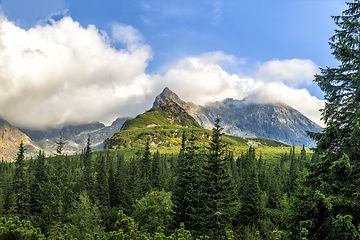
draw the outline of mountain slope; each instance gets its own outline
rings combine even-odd
[[[4,119],[0,117],[0,160],[9,161],[14,161],[16,157],[17,152],[21,142],[22,141],[26,150],[26,156],[32,156],[38,154],[39,149],[28,136],[12,125]]]
[[[188,136],[192,131],[197,138],[197,144],[202,145],[207,145],[211,137],[212,133],[211,131],[203,128],[178,104],[172,100],[166,100],[165,102],[159,105],[155,104],[153,108],[146,112],[126,121],[119,132],[116,132],[112,137],[107,139],[104,141],[105,147],[109,149],[114,148],[143,148],[148,140],[150,141],[150,147],[167,147],[180,146],[183,131],[187,131]],[[258,146],[270,146],[279,147],[285,145],[281,143],[265,139],[248,139],[225,135],[223,137],[223,141],[229,145],[238,146],[247,146],[255,144]]]
[[[190,116],[187,112],[176,103],[171,100],[169,100],[164,103],[158,106],[152,108],[144,114],[139,115],[133,119],[126,121],[121,130],[129,130],[135,128],[144,128],[149,126],[176,125],[186,127],[201,127],[194,118]]]
[[[179,130],[187,129],[202,130],[204,129],[183,109],[174,101],[170,100],[162,104],[154,107],[148,111],[135,117],[135,118],[127,120],[122,126],[120,131],[115,133],[114,136],[104,140],[105,148],[122,147],[142,147],[149,138],[152,142],[152,146],[167,145],[165,146],[172,145],[179,143],[179,139],[174,142],[172,140],[182,137]]]
[[[67,125],[62,127],[56,128],[51,128],[43,130],[20,129],[24,132],[39,146],[43,149],[45,149],[47,154],[55,154],[57,146],[56,142],[58,142],[60,134],[63,138],[63,141],[65,141],[64,150],[64,154],[73,154],[81,152],[86,146],[87,140],[90,136],[91,146],[94,150],[100,150],[104,148],[103,141],[110,137],[119,130],[127,118],[118,118],[113,122],[111,126],[106,126],[99,122],[94,122],[86,124],[74,125]]]
[[[314,147],[316,143],[307,136],[306,131],[317,132],[322,131],[321,127],[316,124],[298,111],[290,107],[283,104],[258,104],[245,100],[226,99],[220,102],[209,103],[204,106],[184,102],[174,93],[170,89],[165,88],[162,93],[157,96],[154,105],[160,104],[170,99],[177,103],[195,119],[203,127],[207,129],[212,129],[214,120],[217,116],[221,118],[221,124],[224,128],[224,132],[235,136],[259,138],[266,138],[283,142],[287,144],[298,146]]]

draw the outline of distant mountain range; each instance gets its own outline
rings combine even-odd
[[[165,88],[155,99],[153,106],[148,112],[156,112],[157,107],[160,107],[162,115],[151,114],[155,118],[151,120],[155,124],[147,127],[154,127],[162,124],[169,125],[169,121],[173,124],[181,126],[188,123],[187,127],[202,127],[206,129],[211,129],[216,117],[222,118],[220,124],[224,129],[224,133],[236,136],[250,138],[265,138],[281,142],[290,145],[311,147],[315,147],[315,142],[306,135],[306,131],[318,132],[323,129],[298,111],[289,106],[282,104],[258,104],[248,101],[248,99],[238,100],[229,98],[222,101],[209,103],[203,106],[181,100],[176,93],[172,92],[169,88]],[[108,139],[119,134],[119,130],[128,130],[136,128],[142,128],[146,121],[142,123],[141,114],[129,123],[129,118],[119,118],[114,121],[111,126],[106,126],[99,122],[94,122],[86,124],[72,125],[68,125],[56,128],[51,128],[43,130],[19,129],[13,126],[4,119],[0,118],[0,158],[7,160],[14,160],[20,142],[23,141],[27,149],[28,156],[35,156],[41,148],[45,151],[46,155],[54,155],[57,147],[56,143],[61,135],[66,143],[64,147],[64,154],[71,154],[79,153],[85,148],[87,139],[90,136],[92,146],[94,150],[99,150],[104,148],[104,140]],[[179,125],[176,121],[180,121]],[[169,104],[162,105],[168,102]],[[151,115],[146,115],[147,118]]]
[[[91,147],[95,150],[101,150],[104,148],[103,141],[108,138],[114,135],[115,132],[119,131],[123,123],[129,118],[117,118],[112,124],[111,126],[106,126],[99,122],[94,122],[86,124],[74,125],[66,125],[62,127],[56,128],[51,128],[43,130],[34,130],[21,128],[20,130],[23,132],[33,140],[35,144],[41,148],[46,150],[49,155],[55,154],[57,146],[56,142],[60,141],[59,140],[59,136],[62,136],[64,142],[65,140],[64,150],[64,154],[72,154],[79,153],[85,148],[87,141],[88,137],[90,137],[91,143]]]

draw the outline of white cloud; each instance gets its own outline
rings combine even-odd
[[[235,57],[226,55],[220,52],[215,53],[208,53],[198,57],[191,57],[180,61],[166,73],[163,80],[163,84],[174,90],[180,96],[186,100],[199,104],[204,104],[210,101],[215,101],[230,97],[241,99],[249,94],[253,90],[262,85],[262,82],[256,82],[250,78],[241,78],[235,74],[231,75],[222,69],[218,63],[221,62],[228,62],[232,63],[235,61]]]
[[[256,77],[262,80],[272,82],[272,81],[285,82],[292,86],[297,86],[303,83],[310,84],[314,78],[314,76],[318,71],[318,67],[315,63],[310,60],[306,59],[288,59],[284,60],[272,60],[261,64],[256,74]]]
[[[324,127],[324,123],[320,119],[320,114],[319,109],[323,109],[325,105],[325,101],[310,95],[307,89],[296,89],[288,86],[283,83],[276,82],[272,82],[264,85],[252,92],[250,96],[248,96],[246,100],[258,103],[282,103],[290,106],[298,110],[303,114],[319,125]]]
[[[229,97],[239,99],[249,96],[258,96],[258,101],[279,101],[289,104],[320,124],[318,109],[323,107],[323,102],[311,96],[307,90],[290,87],[281,82],[299,83],[308,80],[313,72],[314,64],[309,60],[275,60],[262,64],[255,78],[230,73],[225,70],[243,64],[245,60],[219,52],[205,53],[199,56],[186,58],[172,65],[163,76],[146,74],[145,70],[153,55],[151,48],[145,44],[142,35],[131,26],[117,24],[113,26],[111,36],[92,25],[84,27],[69,17],[45,26],[37,26],[26,31],[10,22],[4,17],[0,18],[0,116],[17,126],[38,128],[73,122],[81,123],[99,120],[108,124],[119,116],[134,116],[150,108],[155,97],[166,85],[184,99],[200,105],[210,101],[218,101]],[[123,49],[115,49],[111,44],[117,41],[125,45]],[[265,83],[275,79],[278,83]]]
[[[152,77],[144,73],[147,63],[152,57],[151,47],[142,43],[141,37],[136,30],[128,26],[114,26],[113,39],[109,39],[106,33],[101,32],[92,25],[84,28],[70,18],[66,17],[52,25],[40,26],[25,31],[2,17],[0,23],[0,115],[15,125],[21,126],[36,127],[60,124],[67,122],[79,122],[99,120],[108,122],[119,116],[123,116],[128,114],[135,115],[135,108],[128,108],[128,104],[135,106],[140,106],[152,90]],[[128,45],[126,49],[117,50],[110,46],[109,40],[122,41]]]
[[[319,109],[324,108],[324,101],[320,100],[313,96],[305,89],[297,89],[286,85],[282,82],[264,82],[260,80],[249,77],[241,77],[236,74],[229,75],[219,64],[224,63],[232,64],[239,61],[234,56],[230,56],[221,52],[205,53],[198,57],[187,58],[180,61],[169,70],[165,75],[162,84],[167,86],[178,94],[184,100],[204,105],[206,102],[222,100],[229,97],[237,99],[242,99],[248,96],[248,100],[260,103],[267,103],[280,102],[289,105],[298,110],[315,122],[323,127],[323,123],[320,119],[320,114]],[[313,66],[303,59],[299,62],[296,58],[294,61],[290,60],[285,60],[283,65],[295,66],[303,64]],[[282,66],[281,61],[271,61],[269,65],[265,63],[270,73],[270,66]],[[296,75],[292,75],[292,79],[302,79],[303,73],[299,70]]]

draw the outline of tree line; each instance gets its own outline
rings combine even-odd
[[[321,114],[326,126],[321,133],[308,133],[318,143],[311,160],[305,150],[296,155],[294,149],[281,157],[280,161],[270,164],[259,157],[255,157],[256,149],[251,147],[235,160],[233,155],[221,141],[221,128],[217,119],[209,146],[200,148],[196,143],[196,136],[190,132],[184,133],[179,154],[169,155],[150,152],[149,143],[131,159],[127,159],[116,151],[91,152],[90,141],[83,153],[76,156],[62,155],[62,138],[58,143],[57,156],[47,159],[41,151],[36,159],[24,161],[24,146],[20,145],[16,162],[0,164],[0,205],[1,209],[0,228],[0,239],[118,239],[327,239],[360,239],[360,155],[359,151],[360,143],[360,0],[354,0],[341,15],[333,17],[338,27],[329,42],[339,66],[322,68],[321,73],[315,76],[315,80],[325,95],[326,104]]]
[[[151,154],[149,141],[143,150],[137,152],[135,157],[127,159],[118,151],[106,151],[92,152],[89,138],[86,149],[79,155],[69,156],[62,154],[63,143],[61,136],[57,144],[57,155],[53,157],[45,157],[41,151],[36,159],[24,160],[24,145],[20,145],[15,163],[0,163],[1,185],[0,204],[3,217],[18,217],[18,221],[29,221],[35,229],[40,229],[41,234],[48,238],[64,231],[68,234],[79,239],[85,239],[87,235],[108,238],[113,231],[118,231],[119,217],[130,216],[139,225],[138,231],[142,234],[155,234],[159,231],[168,236],[180,229],[181,224],[194,237],[206,236],[216,239],[226,238],[230,230],[234,236],[245,238],[259,236],[267,239],[274,234],[286,236],[277,230],[285,228],[282,222],[288,215],[291,194],[298,190],[298,179],[302,178],[305,169],[304,165],[316,160],[308,157],[303,147],[301,154],[295,154],[295,149],[291,148],[290,152],[283,155],[279,161],[272,164],[255,157],[255,148],[251,147],[236,159],[221,140],[222,134],[219,120],[217,118],[209,146],[199,146],[194,132],[183,132],[181,148],[178,154],[161,154],[157,151]]]

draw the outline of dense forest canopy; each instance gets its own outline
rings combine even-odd
[[[273,161],[256,154],[259,148],[251,147],[236,157],[224,142],[220,119],[216,119],[208,145],[197,145],[198,137],[195,131],[187,130],[182,133],[180,150],[175,154],[150,152],[150,140],[131,157],[125,157],[121,150],[91,151],[90,138],[82,154],[71,156],[64,155],[62,149],[64,142],[59,138],[56,157],[47,157],[40,151],[36,159],[24,160],[24,144],[20,145],[16,161],[12,163],[0,162],[0,239],[206,239],[360,239],[360,185],[359,180],[360,114],[359,110],[360,98],[360,1],[354,0],[342,14],[333,18],[338,26],[330,42],[334,57],[340,62],[338,67],[321,69],[321,74],[315,76],[315,81],[325,93],[326,104],[322,114],[326,126],[321,133],[308,133],[318,142],[314,154],[310,155],[304,147],[299,153],[293,147]]]

